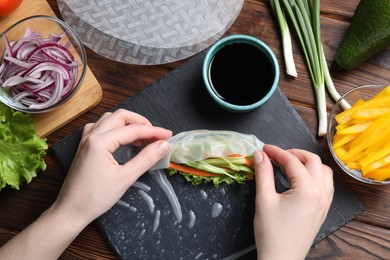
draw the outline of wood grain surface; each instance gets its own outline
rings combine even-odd
[[[366,207],[363,213],[312,248],[306,259],[390,259],[390,186],[373,186],[361,183],[344,174],[344,180]],[[294,43],[294,54],[299,76],[294,80],[285,74],[279,31],[267,0],[246,0],[238,18],[226,34],[240,33],[255,36],[267,43],[274,51],[280,63],[281,70],[280,87],[314,134],[318,131],[314,95],[301,49]],[[49,145],[70,134],[75,130],[100,116],[106,111],[128,98],[137,94],[145,88],[185,62],[181,61],[159,66],[143,66],[124,64],[108,60],[87,49],[88,65],[103,89],[103,98],[97,106],[70,122],[48,136]],[[344,93],[356,86],[370,84],[390,84],[390,48],[374,56],[352,71],[339,70],[334,63],[335,52],[345,34],[359,0],[347,0],[341,1],[321,0],[321,28],[325,52],[334,82],[340,93]],[[30,183],[19,190],[5,189],[0,192],[0,246],[23,229],[42,213],[55,200],[66,174],[60,167],[54,156],[47,154],[46,161],[48,168]],[[117,259],[95,222],[93,222],[82,232],[62,255],[60,259]],[[57,16],[61,17],[55,0],[47,0]],[[334,102],[327,95],[327,107],[329,112]],[[327,152],[326,138],[317,138]]]

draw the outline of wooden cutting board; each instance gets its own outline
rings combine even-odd
[[[50,112],[34,115],[33,116],[36,121],[36,130],[38,134],[43,137],[48,135],[69,122],[79,116],[99,103],[102,97],[102,88],[89,68],[87,67],[86,74],[82,85],[78,92],[65,104],[58,109]],[[0,31],[1,33],[16,22],[27,17],[37,15],[47,15],[55,17],[55,14],[46,0],[24,0],[17,10],[9,16],[4,18],[0,18]],[[42,29],[44,31],[44,24]]]

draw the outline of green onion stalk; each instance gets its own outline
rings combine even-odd
[[[285,14],[280,5],[280,4],[279,0],[273,0],[275,1],[271,1],[271,6],[276,17],[279,25],[282,39],[282,43],[284,59],[286,68],[286,73],[289,75],[293,77],[297,77],[297,72],[293,56],[291,37],[289,27],[286,19]]]
[[[326,135],[327,129],[327,113],[326,106],[325,85],[334,100],[338,100],[340,96],[334,86],[330,76],[324,53],[321,39],[320,24],[320,0],[279,0],[271,0],[271,6],[279,22],[279,26],[286,26],[286,18],[284,17],[284,12],[287,14],[295,30],[302,48],[306,61],[315,92],[317,106],[318,120],[319,118],[318,129],[318,135],[322,136]],[[345,101],[342,105],[346,108],[349,106]],[[284,50],[284,52],[288,52],[288,50]]]
[[[322,61],[323,61],[324,71],[325,83],[327,87],[327,89],[333,100],[338,101],[341,97],[341,96],[336,89],[333,82],[332,78],[331,78],[327,64],[326,58],[324,53],[322,50],[323,54]],[[345,110],[351,108],[351,106],[344,98],[340,103],[341,107]]]

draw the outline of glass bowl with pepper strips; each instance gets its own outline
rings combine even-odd
[[[370,184],[390,184],[390,86],[382,85],[367,85],[354,88],[346,93],[337,101],[332,110],[328,127],[327,139],[329,148],[333,157],[339,166],[348,174],[352,177],[362,182]],[[347,109],[343,109],[339,102],[346,101],[352,106]]]

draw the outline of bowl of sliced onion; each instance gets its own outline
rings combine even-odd
[[[16,110],[28,113],[41,113],[50,111],[58,108],[65,103],[75,94],[82,84],[86,71],[87,61],[85,48],[77,34],[72,28],[60,19],[53,17],[52,16],[32,16],[21,20],[10,27],[0,34],[0,101],[12,108]]]

